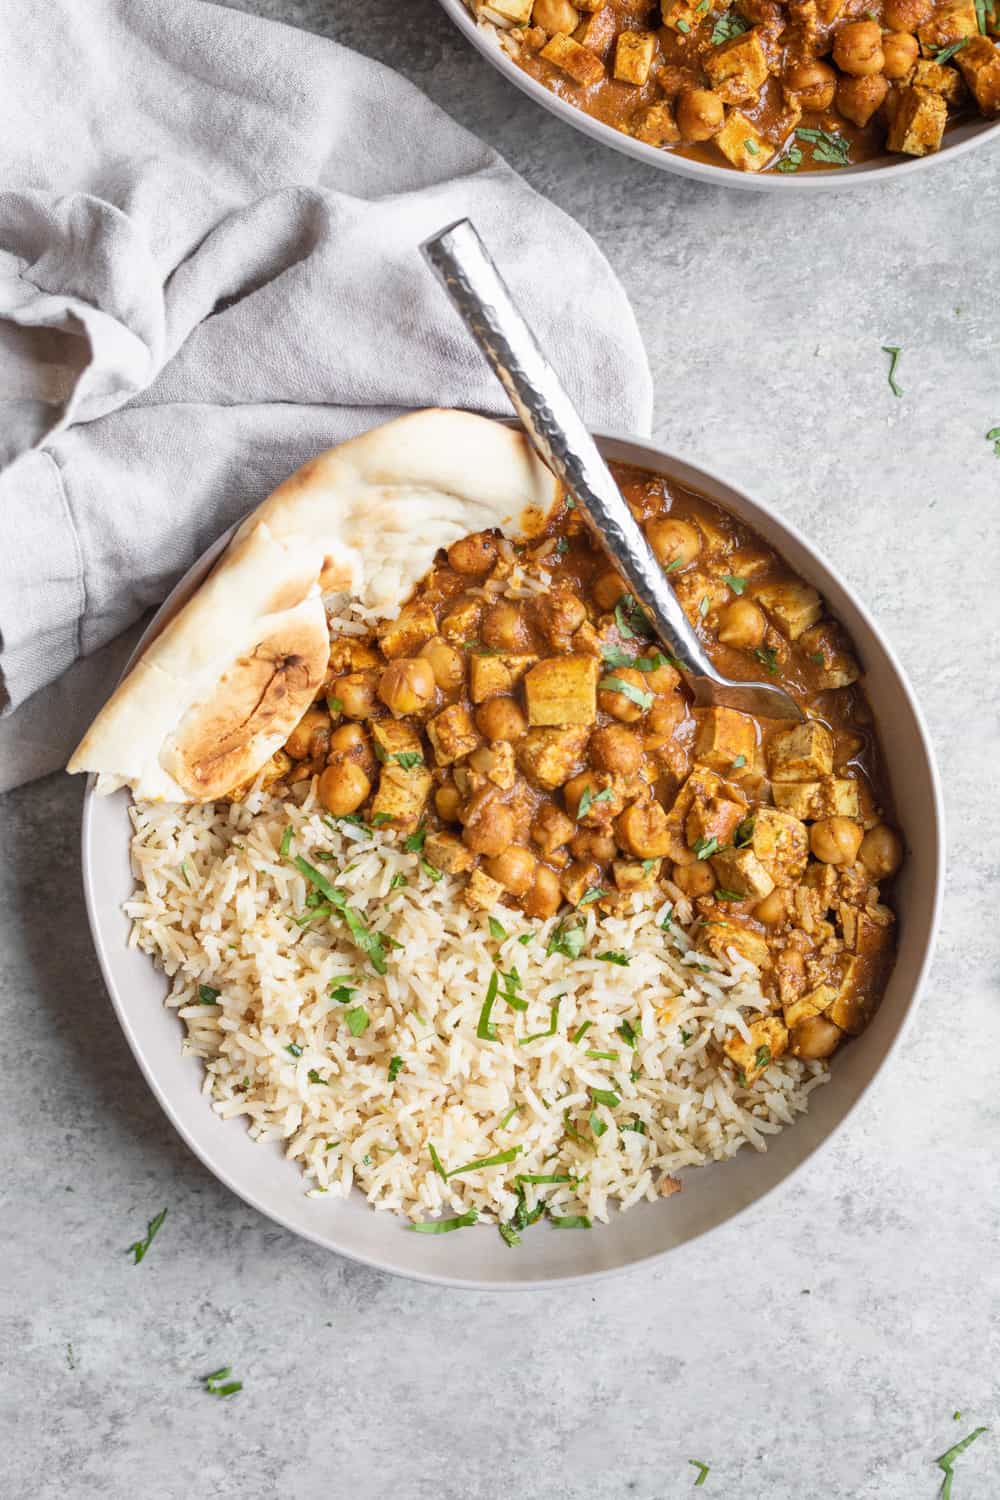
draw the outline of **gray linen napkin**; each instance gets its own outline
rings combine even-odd
[[[649,371],[633,315],[605,259],[576,223],[534,193],[495,153],[458,127],[405,81],[367,59],[306,33],[193,0],[5,0],[0,21],[0,512],[0,791],[59,766],[121,667],[123,631],[159,600],[211,539],[313,453],[408,407],[441,404],[502,412],[506,401],[418,255],[419,241],[458,216],[472,216],[582,409],[594,425],[646,432],[652,407]]]

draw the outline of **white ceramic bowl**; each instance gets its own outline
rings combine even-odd
[[[463,0],[439,0],[444,10],[475,48],[524,93],[566,123],[598,141],[658,169],[672,172],[712,185],[752,191],[802,194],[840,190],[845,187],[896,181],[1000,137],[1000,121],[970,120],[948,129],[942,150],[924,157],[910,158],[887,154],[848,168],[827,171],[786,173],[767,172],[755,174],[693,160],[645,144],[601,122],[556,95],[525,72],[502,50],[493,32],[477,24]]]
[[[800,1168],[839,1127],[888,1060],[913,1012],[932,948],[943,878],[942,810],[936,772],[922,717],[901,669],[871,618],[835,572],[792,527],[719,477],[636,440],[599,437],[605,456],[664,473],[712,499],[747,522],[821,592],[852,636],[865,670],[865,683],[880,729],[908,854],[898,887],[900,952],[886,995],[869,1029],[835,1058],[831,1082],[813,1094],[809,1113],[775,1139],[764,1156],[745,1148],[731,1161],[687,1173],[684,1191],[667,1202],[640,1205],[589,1232],[560,1232],[540,1223],[511,1251],[490,1227],[433,1238],[412,1233],[398,1217],[371,1209],[358,1192],[347,1201],[306,1197],[303,1177],[274,1144],[254,1144],[239,1121],[221,1122],[200,1090],[202,1071],[198,1060],[181,1058],[181,1022],[162,1004],[168,985],[146,956],[127,947],[128,925],[121,908],[130,893],[128,794],[99,798],[88,784],[83,816],[82,859],[87,906],[97,952],[116,1014],[147,1081],[180,1135],[216,1176],[261,1212],[322,1246],[387,1271],[445,1284],[483,1289],[520,1288],[585,1279],[649,1261],[714,1229],[759,1200]],[[180,606],[207,573],[225,541],[222,537],[181,581],[146,633],[149,637]]]

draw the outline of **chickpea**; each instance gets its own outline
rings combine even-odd
[[[483,702],[475,711],[475,720],[476,726],[486,739],[494,742],[501,740],[513,741],[523,736],[527,731],[527,721],[523,712],[516,701],[512,697],[500,696]]]
[[[615,841],[609,833],[596,829],[580,829],[571,840],[570,849],[574,859],[581,861],[607,862],[614,858],[618,848]]]
[[[611,678],[628,684],[635,688],[638,694],[643,695],[641,701],[637,702],[623,692],[613,689],[598,689],[598,701],[600,708],[617,719],[627,723],[637,722],[646,710],[642,703],[647,703],[650,697],[644,681],[643,674],[632,668],[616,668],[608,672],[603,681]]]
[[[754,917],[766,926],[778,926],[784,921],[786,913],[786,892],[779,887],[775,887],[770,894],[757,903],[753,911]]]
[[[880,72],[866,77],[843,77],[839,80],[836,92],[836,107],[844,117],[860,127],[866,126],[885,99],[889,86],[885,77]]]
[[[438,636],[429,641],[421,648],[419,656],[429,663],[437,686],[444,692],[456,691],[463,685],[465,677],[465,662],[461,652]]]
[[[647,723],[651,732],[657,735],[671,736],[679,725],[685,719],[687,712],[686,701],[678,694],[671,694],[670,696],[657,700],[650,709]]]
[[[531,15],[532,24],[541,28],[550,34],[561,33],[568,35],[576,28],[580,20],[579,12],[566,0],[535,0]]]
[[[839,69],[853,77],[864,77],[881,72],[884,64],[881,28],[876,21],[860,20],[846,23],[835,32],[833,42],[833,59]]]
[[[558,649],[567,646],[570,638],[586,618],[586,608],[582,600],[568,588],[558,588],[540,601],[539,616],[543,627],[552,645]]]
[[[719,95],[707,89],[691,89],[682,93],[677,101],[675,112],[675,119],[682,138],[686,141],[697,142],[708,140],[717,134],[724,122],[724,105]]]
[[[594,766],[613,774],[632,775],[639,771],[643,758],[643,747],[640,739],[635,733],[618,724],[612,724],[594,731],[589,744],[589,754]]]
[[[628,852],[640,859],[661,857],[669,852],[673,839],[663,807],[655,800],[634,803],[623,811],[616,820],[615,827],[619,843]]]
[[[524,617],[517,605],[509,601],[500,601],[492,606],[485,615],[482,626],[482,640],[487,646],[504,651],[516,652],[529,643]]]
[[[843,1032],[834,1023],[823,1016],[814,1016],[798,1023],[791,1031],[791,1049],[794,1055],[800,1058],[810,1060],[818,1060],[827,1058],[835,1051],[842,1039]]]
[[[534,854],[528,849],[519,845],[512,845],[498,856],[485,860],[484,864],[487,874],[497,880],[516,896],[523,896],[527,894],[534,882],[537,860]]]
[[[708,861],[697,860],[687,865],[673,864],[671,876],[673,882],[687,895],[693,897],[710,895],[716,888],[717,882],[714,872]]]
[[[327,709],[314,706],[308,709],[288,737],[284,747],[288,755],[296,760],[305,760],[325,755],[329,741],[330,721]]]
[[[601,610],[611,611],[628,591],[626,584],[616,572],[608,572],[599,576],[592,585],[591,592],[596,603]]]
[[[483,531],[467,536],[452,544],[447,551],[448,561],[451,567],[456,573],[464,575],[481,575],[493,566],[497,556],[497,544],[493,537]]]
[[[547,854],[551,854],[568,843],[574,834],[575,826],[571,819],[553,803],[542,803],[537,812],[531,826],[531,838]]]
[[[935,0],[884,0],[883,9],[883,23],[891,32],[915,32],[933,13],[935,6]]]
[[[558,878],[554,872],[545,865],[539,864],[536,869],[533,884],[523,903],[526,914],[531,917],[545,919],[555,914],[562,902],[562,893]]]
[[[834,69],[827,64],[818,60],[810,60],[791,65],[785,71],[783,77],[783,88],[786,95],[794,96],[796,103],[803,109],[811,111],[822,111],[828,109],[833,102],[837,79]]]
[[[399,716],[421,712],[433,702],[436,688],[434,675],[430,662],[423,658],[400,658],[389,663],[381,675],[378,691],[381,699],[395,716]]]
[[[654,693],[661,694],[671,693],[677,688],[681,681],[680,673],[672,666],[667,661],[656,667],[651,671],[645,672],[644,676],[647,688]]]
[[[593,772],[586,771],[568,779],[562,788],[567,811],[571,817],[575,819],[579,816],[580,804],[586,791],[590,792],[592,798],[600,792],[601,788]],[[601,803],[593,810],[598,814],[605,804]]]
[[[335,761],[351,760],[360,766],[373,781],[377,766],[376,758],[363,728],[357,723],[349,722],[339,726],[330,736],[328,761],[331,765]]]
[[[886,33],[882,40],[884,59],[883,72],[888,79],[896,80],[907,78],[916,63],[919,53],[919,45],[916,37],[904,31]]]
[[[702,543],[700,534],[693,525],[678,519],[668,517],[653,519],[646,524],[645,530],[648,541],[659,562],[665,567],[678,560],[685,565],[691,562],[700,552]]]
[[[859,860],[875,881],[887,878],[896,873],[901,866],[903,855],[902,843],[898,833],[887,824],[880,824],[866,832],[862,840],[858,853]]]
[[[762,644],[766,629],[766,618],[757,604],[744,598],[737,598],[720,610],[718,636],[719,642],[732,647],[751,650]]]
[[[318,781],[318,795],[321,803],[327,811],[336,816],[343,816],[355,812],[365,801],[371,792],[371,781],[363,768],[353,760],[338,760],[324,770]]]
[[[373,671],[365,670],[350,673],[334,680],[330,685],[329,694],[341,703],[343,716],[350,719],[365,719],[373,716],[376,710],[376,686],[378,674]]]
[[[439,816],[446,822],[459,822],[460,795],[456,785],[449,783],[445,783],[437,788],[434,795],[435,807]]]
[[[850,865],[856,860],[864,833],[859,825],[851,819],[839,816],[832,816],[815,822],[810,829],[810,848],[817,859],[827,864]]]
[[[500,855],[513,844],[515,835],[515,823],[513,814],[507,806],[494,800],[490,800],[478,804],[464,813],[463,820],[465,824],[462,837],[467,847],[480,854],[491,857]]]

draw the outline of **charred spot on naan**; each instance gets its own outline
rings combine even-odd
[[[239,783],[253,775],[274,746],[282,743],[310,705],[324,680],[329,654],[327,631],[301,625],[298,630],[278,632],[235,661],[220,678],[210,700],[192,707],[182,720],[170,744],[166,768],[190,798],[200,802],[223,796]]]

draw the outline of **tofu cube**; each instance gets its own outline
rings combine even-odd
[[[823,1013],[836,999],[836,990],[829,985],[821,984],[813,990],[794,1000],[783,1008],[784,1021],[787,1027],[792,1028],[801,1022]]]
[[[453,704],[427,722],[426,731],[433,747],[437,764],[441,766],[449,765],[471,753],[481,742],[466,708],[460,704]]]
[[[591,861],[581,860],[573,863],[559,875],[560,886],[567,902],[574,907],[578,906],[588,890],[600,888],[602,884],[601,867]]]
[[[432,637],[437,634],[437,624],[433,609],[425,602],[404,607],[396,619],[381,622],[377,629],[377,635],[383,655],[390,659],[413,654]]]
[[[616,27],[615,12],[610,4],[599,4],[599,8],[595,9],[582,21],[573,34],[574,40],[603,58],[610,49],[615,37]]]
[[[425,840],[423,853],[428,863],[436,869],[448,874],[460,874],[469,870],[476,864],[476,856],[461,840],[457,835],[444,831],[428,833]]]
[[[830,778],[825,781],[773,781],[772,794],[776,807],[798,819],[813,820],[834,815],[857,819],[861,818],[861,802],[858,783],[850,778]]]
[[[430,772],[422,765],[406,769],[393,761],[382,767],[378,788],[372,803],[372,820],[391,819],[394,826],[401,829],[411,829],[419,822],[424,812],[433,782]]]
[[[942,65],[929,58],[920,58],[915,65],[912,76],[908,79],[909,83],[928,89],[941,95],[950,107],[956,107],[967,94],[962,76],[955,67]]]
[[[974,0],[948,0],[948,3],[938,5],[928,21],[918,28],[917,34],[923,54],[932,56],[944,48],[964,37],[974,37],[979,35],[978,19]]]
[[[694,752],[699,761],[715,770],[725,773],[731,769],[733,762],[742,757],[747,764],[753,763],[756,746],[756,724],[752,718],[731,708],[714,706],[704,710],[695,710],[697,725]]]
[[[833,760],[833,745],[832,736],[826,726],[814,720],[809,720],[792,728],[775,734],[767,747],[768,761],[772,779],[776,781],[810,781],[831,775]]]
[[[463,895],[464,901],[470,908],[487,911],[493,910],[500,902],[505,890],[502,884],[486,874],[482,869],[476,868],[472,873]]]
[[[755,28],[707,50],[702,59],[702,63],[714,89],[726,103],[745,103],[755,99],[770,73],[758,30]]]
[[[725,124],[714,138],[715,143],[734,167],[744,171],[759,172],[768,164],[774,153],[774,149],[747,117],[738,110],[734,109],[729,111]]]
[[[772,877],[775,884],[783,886],[790,884],[802,875],[808,862],[809,848],[808,832],[804,824],[796,817],[775,808],[760,805],[753,814],[753,829],[750,847],[757,858]]]
[[[477,13],[499,25],[526,25],[530,19],[534,0],[487,0],[487,3],[480,3],[477,8]]]
[[[614,62],[614,76],[616,80],[641,87],[647,82],[655,50],[656,38],[653,32],[624,31],[619,34],[616,46]]]
[[[947,105],[941,95],[930,90],[910,85],[899,91],[896,109],[887,136],[887,148],[891,151],[918,156],[933,153],[939,149],[947,120]]]
[[[642,890],[650,889],[656,884],[663,862],[659,859],[643,861],[633,861],[615,860],[612,865],[613,876],[617,889],[625,893]]]
[[[721,888],[741,897],[761,899],[771,893],[775,885],[774,880],[750,848],[726,848],[711,858],[712,868]]]
[[[861,672],[857,661],[848,648],[839,630],[830,622],[825,622],[806,630],[799,638],[799,645],[816,670],[819,686],[826,690],[850,685],[860,678]]]
[[[671,105],[666,102],[660,102],[641,111],[634,123],[632,132],[636,139],[656,147],[665,147],[679,142],[681,138]]]
[[[587,726],[570,726],[562,729],[548,728],[531,729],[517,742],[516,751],[517,764],[524,775],[537,785],[550,790],[562,785],[581,769],[583,754],[590,733]]]
[[[595,723],[597,714],[596,690],[600,667],[596,659],[587,655],[566,655],[543,660],[531,668],[525,676],[525,695],[529,724],[533,726],[557,726]]]
[[[728,949],[734,949],[760,969],[769,968],[771,961],[770,952],[766,941],[760,934],[732,919],[714,919],[703,924],[699,933],[698,946],[724,961],[728,959]]]
[[[796,581],[781,581],[757,585],[753,591],[753,596],[791,641],[797,640],[807,629],[816,624],[822,614],[822,602],[819,594],[814,588]]]
[[[507,741],[496,741],[488,747],[484,746],[480,752],[485,762],[485,768],[482,772],[478,769],[472,774],[476,778],[485,775],[485,780],[503,790],[512,790],[517,778],[515,758],[513,746]]]
[[[817,19],[825,26],[831,26],[841,13],[844,7],[845,0],[816,0],[816,11]]]
[[[477,704],[496,696],[509,694],[538,658],[534,655],[499,654],[495,655],[474,653],[469,656],[469,673],[470,695],[473,702]]]
[[[482,601],[475,598],[467,598],[458,602],[446,613],[441,622],[441,634],[449,643],[460,645],[477,638],[482,614]]]
[[[726,798],[698,798],[694,800],[685,820],[684,826],[687,845],[692,849],[713,839],[720,845],[729,843],[746,814],[746,806]]]
[[[423,745],[418,732],[411,726],[403,722],[391,719],[369,720],[369,725],[376,749],[376,755],[384,762],[399,754],[416,754],[423,755]]]
[[[847,903],[841,903],[838,908],[838,918],[845,945],[848,951],[860,957],[872,957],[885,953],[892,945],[892,927],[894,916],[890,908],[880,905],[861,909]]]
[[[976,36],[955,54],[955,60],[983,116],[992,117],[1000,113],[1000,50],[985,36]]]
[[[838,962],[835,986],[835,999],[825,1009],[826,1016],[842,1029],[853,1035],[860,1034],[867,1022],[871,1002],[864,988],[863,975],[859,959],[849,955]]]
[[[733,1033],[723,1045],[724,1052],[734,1063],[744,1082],[749,1084],[774,1060],[781,1057],[788,1048],[788,1031],[783,1021],[776,1017],[760,1017],[750,1020],[749,1026],[751,1039],[748,1043],[739,1033]]]
[[[593,52],[566,35],[556,34],[548,42],[539,55],[565,73],[581,86],[592,85],[604,78],[605,70],[602,60]]]

